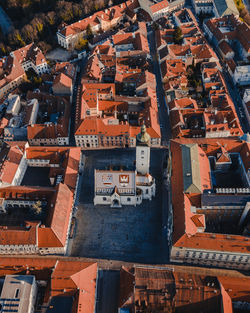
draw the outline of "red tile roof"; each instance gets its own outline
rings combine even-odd
[[[221,276],[222,277],[210,276],[207,274],[199,274],[199,268],[195,268],[194,271],[176,267],[169,269],[166,268],[135,266],[129,269],[123,267],[120,272],[120,287],[119,308],[127,308],[133,311],[147,310],[151,312],[172,312],[176,311],[185,312],[210,312],[212,307],[213,312],[219,313],[220,312],[228,313],[232,312],[232,301],[236,301],[235,293],[242,293],[248,297],[244,297],[245,301],[249,302],[249,281],[249,277],[240,278]],[[196,269],[197,274],[193,274]],[[232,280],[232,286],[229,285]]]
[[[31,222],[26,222],[26,227],[6,226],[0,226],[0,245],[33,245],[35,246],[37,244],[36,239],[37,225],[38,227],[39,223]]]
[[[28,257],[24,258],[16,257],[17,258],[1,257],[1,266],[0,273],[2,277],[8,274],[18,275],[17,274],[35,275],[36,280],[42,280],[47,283],[44,298],[40,299],[45,303],[49,303],[52,297],[69,296],[73,296],[75,300],[72,306],[72,310],[68,313],[93,313],[95,306],[95,300],[97,280],[97,263],[77,261],[67,258],[63,259],[51,258],[45,257],[47,258]]]
[[[222,146],[226,146],[228,153],[236,152],[240,153],[247,172],[250,165],[249,158],[250,144],[236,139],[196,139],[187,138],[183,139],[171,140],[172,170],[171,182],[173,187],[172,192],[172,199],[174,216],[173,221],[174,226],[173,237],[173,244],[177,247],[186,247],[195,249],[212,250],[249,253],[249,240],[245,237],[241,235],[233,235],[209,233],[200,233],[197,231],[197,227],[202,227],[203,220],[197,221],[197,217],[191,211],[191,206],[193,201],[189,196],[196,196],[195,202],[197,201],[201,194],[189,195],[183,193],[183,177],[182,166],[179,165],[183,162],[182,157],[181,146],[189,144],[198,144],[199,148],[199,163],[200,175],[202,182],[203,189],[211,189],[210,172],[208,157],[212,155],[217,156],[221,149]]]
[[[226,313],[233,313],[233,308],[232,301],[229,295],[222,284],[221,283],[221,288],[222,302],[223,312]]]
[[[101,25],[102,25],[102,21],[105,22],[110,22],[113,20],[123,16],[127,7],[125,4],[120,4],[122,5],[117,5],[106,9],[102,11],[99,11],[88,17],[82,20],[80,20],[70,25],[65,26],[59,29],[59,33],[66,37],[80,33],[86,30],[88,25],[92,26]]]
[[[224,40],[223,40],[219,43],[218,47],[219,45],[219,48],[225,56],[229,53],[232,53],[233,51],[233,50],[229,44]]]
[[[250,52],[250,44],[248,39],[250,35],[250,28],[245,22],[241,21],[238,17],[233,14],[229,15],[218,18],[209,19],[206,23],[208,28],[211,32],[217,41],[219,42],[224,39],[226,40],[235,41],[237,40],[240,44],[245,50],[246,52]],[[223,27],[223,30],[220,28]]]
[[[19,166],[24,153],[23,148],[17,145],[10,147],[9,151],[4,162],[2,163],[0,171],[0,181],[4,184],[11,184],[15,176],[17,170]]]
[[[151,7],[150,5],[150,8],[152,12],[152,13],[156,13],[164,9],[169,6],[169,4],[167,0],[162,0],[164,1],[161,1],[152,5]]]
[[[72,79],[68,76],[63,73],[59,73],[61,74],[57,75],[53,83],[53,87],[56,86],[64,86],[70,88],[71,88],[72,84]]]
[[[61,113],[59,119],[58,117],[57,123],[43,124],[35,124],[27,126],[27,135],[28,139],[55,139],[59,137],[68,137],[68,132],[70,112],[70,105],[69,101],[62,97],[40,92],[40,93],[27,92],[27,99],[30,99],[34,98],[38,100],[40,108],[45,106],[47,111],[51,114],[54,111]]]
[[[71,212],[73,204],[74,193],[76,185],[80,158],[81,152],[80,148],[56,147],[28,147],[26,150],[26,159],[43,159],[50,160],[50,164],[59,164],[61,168],[51,168],[51,170],[58,170],[63,177],[63,182],[59,183],[56,187],[37,187],[15,186],[0,188],[0,197],[7,199],[36,199],[46,198],[49,209],[46,225],[40,225],[40,227],[22,228],[15,227],[10,228],[2,227],[0,233],[0,239],[2,239],[2,244],[12,242],[15,244],[22,244],[26,240],[41,248],[46,247],[64,247],[66,243],[69,226]]]

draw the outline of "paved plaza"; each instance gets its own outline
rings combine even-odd
[[[164,257],[162,249],[162,167],[166,154],[166,150],[162,149],[151,150],[151,174],[156,178],[156,197],[151,201],[144,200],[140,206],[125,206],[121,208],[111,208],[108,206],[93,206],[94,188],[94,168],[103,169],[110,165],[124,165],[128,168],[134,167],[135,155],[135,149],[124,150],[118,149],[110,151],[106,150],[86,152],[85,167],[82,179],[82,183],[80,197],[80,201],[76,215],[76,229],[73,241],[70,245],[69,254],[73,256],[80,256],[98,258],[103,258],[133,262],[158,263],[162,262]],[[119,159],[119,164],[116,163]]]

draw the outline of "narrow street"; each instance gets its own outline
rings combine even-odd
[[[148,29],[148,41],[152,58],[153,66],[154,73],[156,78],[156,86],[158,109],[158,115],[161,129],[162,141],[162,145],[169,146],[169,141],[171,138],[171,129],[170,122],[165,94],[162,83],[160,67],[157,57],[156,45],[155,38],[155,33],[150,26]],[[169,240],[170,236],[169,219],[169,209],[171,204],[170,201],[171,198],[169,189],[170,187],[163,175],[165,167],[168,157],[168,153],[166,153],[163,161],[162,168],[162,179],[161,183],[162,201],[162,244],[163,258],[167,263],[169,260]]]
[[[161,77],[160,66],[157,59],[157,55],[155,37],[155,33],[150,26],[149,28],[148,26],[148,40],[150,49],[150,53],[152,57],[153,68],[156,79],[156,86],[157,98],[159,114],[159,120],[161,128],[162,140],[162,145],[168,145],[168,143],[171,137],[171,130],[170,123],[167,106],[165,94],[165,92],[163,88]]]
[[[85,65],[87,61],[87,56],[78,62],[77,63],[78,67],[78,71],[76,77],[73,88],[72,98],[71,109],[71,117],[70,121],[69,138],[69,145],[71,146],[75,146],[75,135],[74,137],[75,131],[75,126],[76,110],[76,106],[79,105],[80,105],[81,99],[81,81],[82,73],[84,69]]]
[[[250,131],[246,118],[244,114],[244,110],[241,97],[237,88],[234,83],[232,78],[228,72],[224,64],[224,62],[221,58],[217,48],[212,42],[207,39],[210,45],[216,54],[220,62],[222,69],[222,73],[226,83],[228,91],[231,97],[233,102],[243,131],[246,133]],[[202,27],[203,32],[204,32],[204,28]]]
[[[230,75],[226,69],[224,67],[223,72],[223,73],[229,92],[231,97],[234,103],[238,117],[240,121],[242,129],[243,129],[244,133],[250,132],[250,131],[245,115],[241,97],[237,88],[233,82],[233,81]]]

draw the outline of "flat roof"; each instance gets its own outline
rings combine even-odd
[[[16,312],[24,313],[29,312],[29,307],[31,303],[30,298],[35,282],[35,276],[31,275],[6,275],[3,286],[1,294],[0,302],[2,305],[3,311],[8,312],[7,310],[15,312],[11,310],[17,310]]]
[[[248,201],[249,203],[249,194],[243,195],[237,195],[223,194],[223,195],[212,193],[214,194],[203,193],[201,196],[201,205],[204,206],[233,206],[231,205],[240,206],[245,206]]]

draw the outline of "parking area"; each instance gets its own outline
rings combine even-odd
[[[52,60],[62,62],[68,61],[72,56],[72,53],[62,48],[57,48],[49,52],[46,56],[46,58]]]
[[[74,239],[70,245],[69,254],[73,256],[79,256],[127,261],[132,262],[157,263],[161,263],[163,258],[162,249],[162,206],[166,211],[167,205],[162,204],[162,165],[166,154],[166,150],[162,149],[151,150],[151,174],[156,178],[156,197],[151,201],[144,200],[140,206],[127,206],[117,209],[106,206],[93,206],[94,188],[94,168],[103,169],[110,165],[124,165],[128,168],[134,166],[135,156],[135,149],[129,149],[125,150],[119,149],[116,150],[106,150],[86,152],[86,159],[81,188],[80,201],[76,215],[76,231]]]

